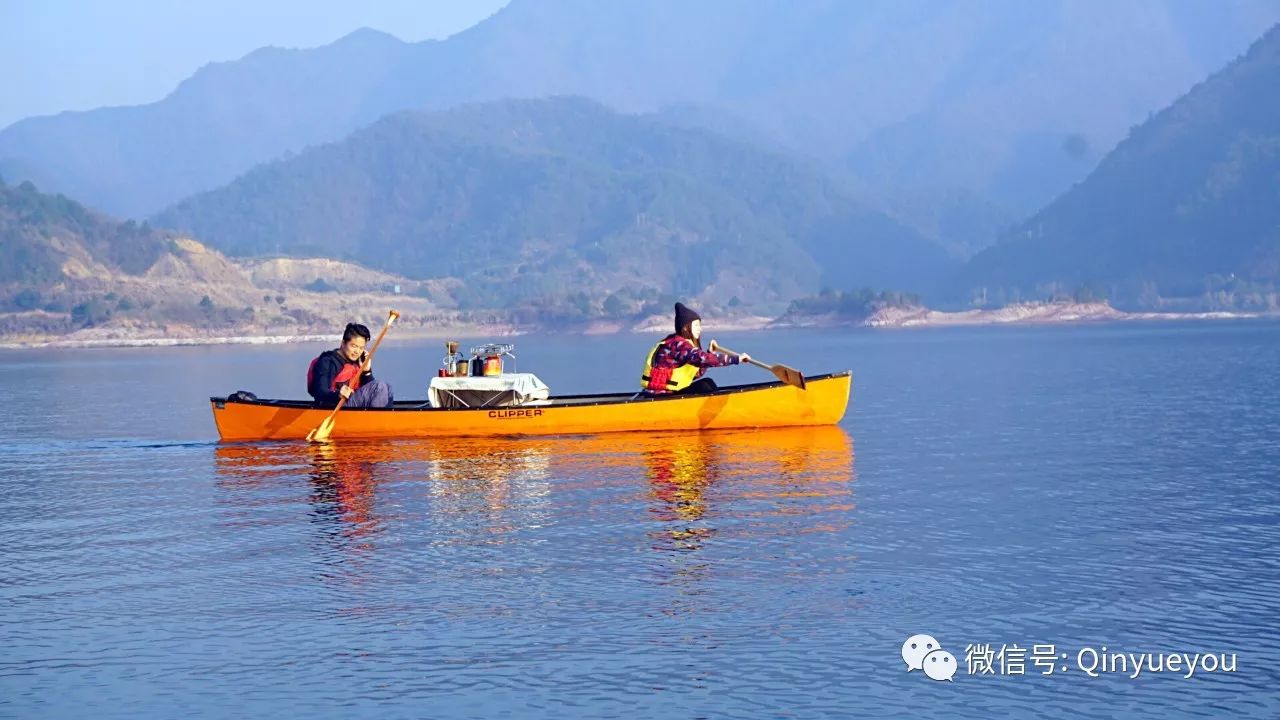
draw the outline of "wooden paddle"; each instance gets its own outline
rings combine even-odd
[[[782,382],[799,388],[803,390],[806,388],[804,377],[801,372],[791,367],[779,364],[770,364],[759,361],[754,358],[749,358],[748,363],[770,371]],[[728,348],[717,344],[714,339],[710,343],[710,350],[714,352],[723,352],[734,355],[742,354]]]
[[[333,428],[336,415],[344,406],[348,398],[342,397],[334,409],[320,425],[307,434],[306,440],[310,442],[322,442],[327,441]],[[365,370],[370,366],[375,352],[392,324],[400,316],[397,311],[391,310],[385,324],[368,353],[360,372],[347,381],[346,387],[353,387]]]

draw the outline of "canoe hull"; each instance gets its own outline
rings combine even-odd
[[[837,424],[846,412],[852,376],[845,372],[806,379],[806,391],[779,383],[729,387],[711,395],[632,399],[629,395],[554,398],[551,405],[484,409],[438,409],[415,407],[404,402],[387,409],[344,409],[337,416],[331,438],[394,438],[464,436],[585,434],[631,431],[684,431],[691,430],[828,425]],[[214,419],[222,441],[242,441],[302,439],[328,416],[330,411],[287,401],[239,401],[222,398],[210,398]]]

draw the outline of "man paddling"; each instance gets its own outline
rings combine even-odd
[[[314,399],[317,407],[331,408],[336,406],[341,398],[347,398],[345,408],[374,408],[389,407],[393,401],[392,389],[388,383],[374,379],[365,351],[371,336],[368,328],[364,324],[348,323],[344,331],[340,347],[323,353],[313,360],[308,370],[308,392]],[[353,389],[348,381],[358,376]]]
[[[705,394],[717,391],[715,380],[703,376],[708,368],[739,364],[750,360],[747,354],[735,355],[703,350],[701,346],[701,316],[678,301],[675,305],[675,332],[657,344],[648,354],[641,380],[643,391],[648,395],[678,394]]]

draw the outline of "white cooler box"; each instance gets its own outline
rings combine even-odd
[[[549,398],[549,388],[532,373],[506,373],[496,376],[466,377],[436,377],[431,380],[428,393],[431,406],[438,408],[486,408],[546,404]]]

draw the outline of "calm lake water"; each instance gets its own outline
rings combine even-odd
[[[0,429],[0,716],[13,717],[659,717],[1280,717],[1280,324],[1223,323],[845,333],[720,334],[726,344],[815,373],[850,368],[856,374],[850,411],[840,428],[705,434],[350,443],[318,448],[296,443],[218,445],[206,398],[244,388],[273,398],[302,396],[306,364],[323,346],[32,351],[0,353],[8,418]],[[559,394],[630,389],[651,337],[517,338],[519,370],[536,372]],[[1096,652],[1236,654],[1236,672],[1084,672],[1077,659]],[[402,398],[421,397],[442,353],[439,342],[394,341],[394,330],[374,369]],[[931,633],[959,662],[954,682],[935,682],[902,662],[901,644],[913,633]],[[1017,648],[987,674],[969,674],[970,663],[1014,644],[1025,652],[1024,673],[1016,674]],[[721,384],[761,381],[763,371],[739,367],[715,373]]]

